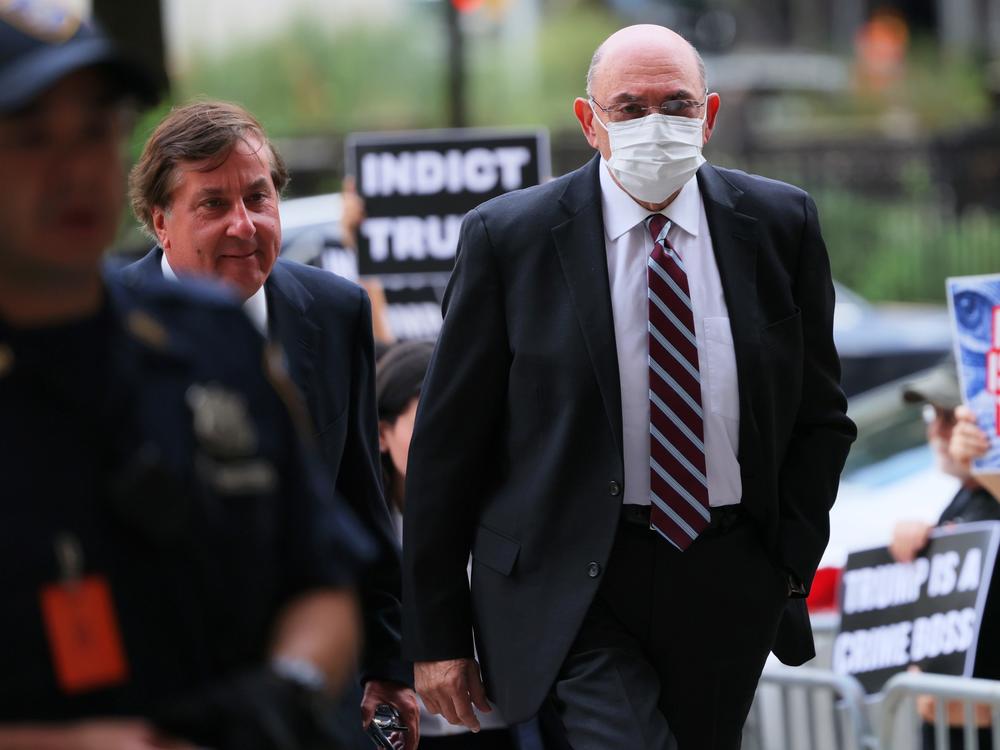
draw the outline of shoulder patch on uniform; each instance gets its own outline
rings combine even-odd
[[[193,428],[200,445],[210,454],[222,458],[235,458],[251,456],[256,452],[258,444],[257,434],[248,404],[241,393],[216,383],[190,385],[186,393],[185,399],[193,415]]]
[[[68,8],[66,3],[55,0],[0,0],[0,19],[26,34],[43,41],[53,43],[64,42],[74,35],[81,24],[81,17]]]
[[[164,350],[167,346],[169,339],[169,335],[165,327],[144,311],[135,310],[129,313],[126,320],[126,326],[128,330],[134,337],[155,350]]]

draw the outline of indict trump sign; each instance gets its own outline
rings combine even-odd
[[[347,171],[355,176],[358,190],[365,201],[366,215],[358,236],[358,271],[363,275],[422,277],[425,283],[433,283],[435,277],[447,278],[453,267],[462,219],[467,212],[485,200],[513,190],[538,184],[550,177],[549,145],[546,131],[497,131],[459,129],[400,133],[362,133],[349,136],[346,143]]]
[[[926,551],[911,563],[896,563],[884,547],[852,553],[848,558],[841,583],[841,625],[833,646],[832,665],[834,672],[855,676],[869,694],[878,693],[889,678],[913,664],[928,672],[972,676],[986,598],[993,580],[1000,529],[1000,522],[978,522],[935,530]]]

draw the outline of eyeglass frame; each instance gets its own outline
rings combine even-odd
[[[651,106],[644,106],[632,101],[623,103],[617,106],[606,107],[597,101],[593,96],[588,94],[589,100],[608,116],[612,122],[619,122],[639,119],[653,113],[669,116],[687,116],[677,113],[671,114],[664,112],[662,108],[666,105],[675,103],[679,105],[684,105],[683,112],[689,109],[696,110],[700,109],[707,104],[708,91],[706,91],[704,99],[700,101],[688,99],[670,99],[659,105]],[[616,113],[621,113],[623,107],[638,106],[640,110],[633,116],[627,116],[620,120],[614,119]]]

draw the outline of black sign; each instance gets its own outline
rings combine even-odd
[[[548,137],[544,131],[494,131],[457,129],[403,133],[363,133],[349,136],[346,143],[347,171],[356,177],[358,191],[365,201],[366,216],[358,235],[358,258],[360,275],[406,275],[413,285],[443,285],[452,269],[463,215],[483,201],[509,191],[535,185],[549,178],[550,170]]]
[[[443,289],[431,286],[410,286],[402,284],[397,286],[386,286],[384,290],[386,298],[388,322],[393,335],[399,340],[424,339],[435,339],[442,324],[441,303]]]
[[[841,624],[833,646],[832,667],[835,672],[856,676],[868,694],[878,693],[890,677],[913,664],[928,672],[972,676],[983,611],[993,575],[1000,532],[1000,522],[979,522],[935,530],[926,551],[912,563],[896,563],[884,547],[849,554],[840,586]]]

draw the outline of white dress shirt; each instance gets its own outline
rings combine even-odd
[[[269,338],[268,327],[268,311],[265,291],[263,285],[243,303],[243,309],[252,323],[265,338]],[[164,252],[161,258],[161,267],[164,278],[174,281],[178,280],[177,274],[172,269]]]
[[[692,302],[700,372],[709,498],[711,507],[740,503],[742,491],[738,458],[739,400],[735,354],[728,314],[703,202],[695,177],[690,178],[670,205],[660,212],[672,223],[667,238],[684,263]],[[623,423],[624,503],[650,505],[650,466],[647,261],[654,245],[644,222],[651,212],[638,205],[612,178],[602,161],[600,181],[608,267],[620,379]]]

